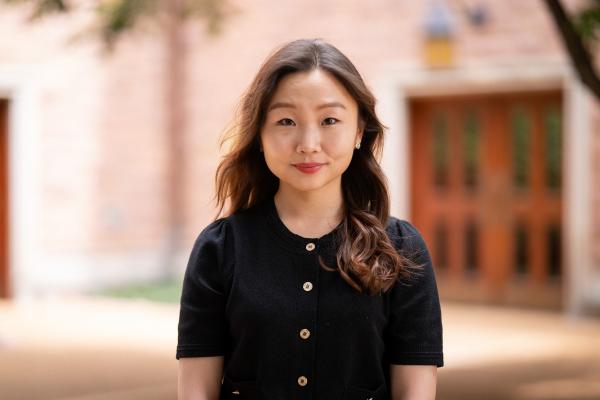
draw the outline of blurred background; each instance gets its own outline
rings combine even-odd
[[[221,155],[219,137],[231,122],[238,100],[272,49],[292,39],[320,37],[334,44],[352,60],[378,99],[377,112],[388,128],[382,164],[389,179],[393,215],[412,221],[422,233],[431,252],[442,302],[445,366],[438,370],[438,399],[556,399],[565,400],[600,399],[600,0],[329,0],[236,0],[0,0],[0,400],[176,399],[177,369],[175,354],[181,282],[194,238],[216,216],[212,180]]]

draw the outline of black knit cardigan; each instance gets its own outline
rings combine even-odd
[[[373,296],[356,291],[335,272],[328,272],[318,265],[318,254],[330,266],[335,266],[338,227],[320,238],[305,238],[291,232],[280,220],[272,197],[248,209],[215,221],[204,228],[194,243],[184,275],[179,318],[176,357],[224,356],[224,370],[220,399],[288,400],[293,399],[390,399],[389,364],[433,365],[443,367],[441,310],[433,267],[427,246],[417,229],[406,220],[390,217],[385,230],[397,250],[425,268],[410,280],[399,279],[390,291]]]

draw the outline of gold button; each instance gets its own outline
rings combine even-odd
[[[308,292],[309,291],[311,291],[313,287],[313,284],[310,282],[305,282],[303,285],[303,289]]]
[[[306,250],[311,251],[315,249],[315,244],[311,242],[306,245]]]
[[[307,339],[310,335],[310,331],[307,329],[302,329],[300,332],[300,337],[304,339]]]
[[[298,379],[298,384],[301,386],[306,386],[308,382],[308,379],[304,376],[300,376]]]

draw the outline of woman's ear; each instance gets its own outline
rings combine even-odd
[[[357,133],[357,141],[361,141],[363,137],[365,125],[364,121],[361,118],[359,121]]]

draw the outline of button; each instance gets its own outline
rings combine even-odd
[[[306,245],[306,250],[311,251],[315,249],[315,244],[311,242]]]
[[[300,332],[300,337],[304,339],[307,339],[310,335],[310,331],[307,329],[302,329]]]
[[[300,376],[298,379],[298,384],[301,386],[306,386],[308,382],[308,379],[304,376]]]
[[[305,282],[303,285],[303,289],[308,292],[309,291],[311,291],[313,287],[313,284],[310,282]]]

